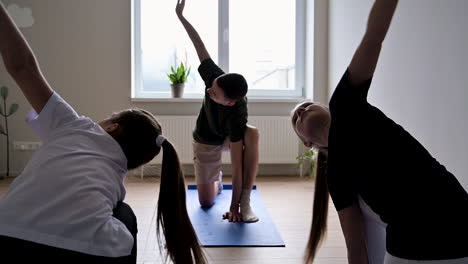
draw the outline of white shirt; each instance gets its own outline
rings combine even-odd
[[[122,201],[126,195],[123,183],[127,170],[127,160],[118,143],[104,130],[90,119],[79,115],[55,92],[44,107],[39,115],[33,109],[28,115],[26,121],[44,143],[34,154],[21,175],[14,180],[4,197],[0,201],[0,234],[51,246],[99,256],[116,257],[130,255],[134,242],[131,234],[123,223],[111,215],[118,201]]]

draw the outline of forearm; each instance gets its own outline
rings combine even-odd
[[[231,204],[231,208],[237,208],[239,205],[242,192],[243,180],[242,173],[240,169],[234,168],[234,166],[233,165],[232,178],[232,193]]]
[[[242,194],[243,180],[243,142],[242,140],[231,144],[231,155],[232,177],[232,181],[233,189],[232,194],[231,207],[235,206],[239,206],[240,200]]]
[[[350,83],[352,87],[356,87],[360,85],[371,78],[374,74],[380,54],[382,43],[388,31],[394,13],[397,6],[398,0],[376,0],[369,15],[367,29],[365,34],[358,48],[355,53],[349,67],[350,77]]]
[[[0,1],[0,53],[3,59],[6,69],[17,84],[18,85],[33,108],[39,113],[47,102],[53,92],[40,70],[35,57],[31,49],[25,39],[8,14],[3,4]]]
[[[33,53],[26,41],[19,30],[14,23],[12,19],[8,14],[4,6],[0,1],[0,51],[6,68],[13,78],[19,73],[27,67],[32,68],[37,68],[37,64]]]
[[[206,59],[210,58],[210,56],[201,38],[198,33],[193,26],[189,23],[187,19],[181,15],[178,15],[179,19],[184,27],[196,50],[198,56],[201,62],[205,60]]]
[[[367,24],[367,28],[364,39],[366,41],[376,43],[382,43],[384,40],[389,28],[399,0],[376,0],[371,10],[368,20]]]

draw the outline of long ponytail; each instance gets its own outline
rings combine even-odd
[[[189,218],[186,207],[186,198],[184,177],[176,150],[170,142],[167,140],[162,143],[163,154],[160,189],[159,195],[157,215],[157,234],[159,246],[161,250],[161,227],[165,240],[165,248],[168,254],[165,258],[169,257],[175,264],[184,263],[199,263],[203,264],[208,262],[202,250],[194,229]]]
[[[313,210],[313,216],[310,234],[309,239],[306,250],[305,263],[312,263],[316,255],[317,251],[326,232],[327,224],[328,211],[329,195],[326,176],[327,161],[328,157],[328,153],[327,149],[320,149],[318,154],[317,163],[317,172],[314,195]]]

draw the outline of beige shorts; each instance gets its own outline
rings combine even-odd
[[[222,162],[222,152],[230,151],[230,140],[227,138],[222,145],[208,145],[193,141],[193,151],[194,155],[193,159],[194,163],[194,171],[196,179],[197,184],[207,184],[212,183],[218,180],[219,174],[221,170]]]

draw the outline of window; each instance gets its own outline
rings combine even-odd
[[[194,0],[186,2],[184,14],[200,35],[212,58],[225,72],[236,72],[244,75],[249,83],[248,98],[291,97],[299,97],[303,95],[304,77],[304,42],[305,0],[278,0],[274,1],[264,0]],[[184,97],[203,97],[204,85],[197,71],[200,62],[192,43],[175,13],[175,1],[133,0],[133,23],[134,21],[132,72],[133,85],[132,96],[136,98],[161,98],[170,97],[170,83],[166,75],[172,65],[186,62],[191,68],[191,73],[185,87]]]

